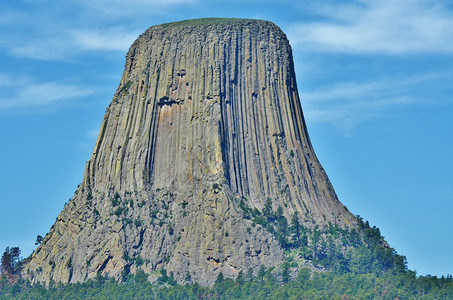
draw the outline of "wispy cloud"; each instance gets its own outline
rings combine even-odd
[[[130,31],[123,28],[117,28],[111,28],[101,31],[93,31],[85,30],[73,31],[69,34],[74,38],[72,39],[74,46],[76,45],[82,50],[91,50],[114,51],[120,51],[125,52],[140,33],[139,31]]]
[[[36,82],[32,80],[24,78],[11,78],[4,74],[0,74],[0,84],[5,82],[8,85],[8,89],[3,91],[10,95],[0,97],[0,112],[32,112],[52,109],[70,100],[74,100],[94,93],[93,89],[88,88],[72,84],[57,82]]]
[[[12,79],[8,75],[0,73],[0,87],[4,87],[12,85],[13,83]]]
[[[114,17],[123,17],[127,16],[130,17],[132,13],[137,16],[144,14],[148,15],[161,13],[163,8],[165,9],[171,6],[186,4],[195,4],[197,0],[144,0],[127,1],[119,0],[76,0],[77,3],[81,5],[83,9],[88,9],[99,15]]]
[[[377,1],[369,0],[361,0],[351,4],[338,4],[325,6],[318,4],[314,10],[326,20],[321,22],[305,23],[294,24],[289,30],[289,38],[295,46],[303,45],[304,49],[319,51],[350,53],[356,54],[361,53],[395,54],[419,52],[453,53],[453,16],[450,10],[444,8],[443,1],[413,0],[398,1],[388,0]]]
[[[439,77],[448,76],[445,74],[424,74],[405,77],[390,77],[378,80],[341,82],[327,86],[320,86],[315,90],[300,93],[301,100],[307,120],[314,123],[329,123],[339,130],[342,134],[349,135],[354,129],[357,126],[364,122],[374,119],[392,116],[397,109],[410,105],[433,105],[432,101],[423,96],[417,96],[417,88],[438,79]]]
[[[13,39],[6,43],[1,43],[3,47],[7,50],[8,54],[20,58],[28,58],[40,60],[67,60],[74,54],[76,49],[71,47],[72,43],[68,38],[55,36],[51,37],[40,36],[38,37],[31,37],[27,40]]]
[[[97,138],[99,134],[100,126],[100,124],[96,124],[96,125],[92,127],[92,129],[86,132],[86,135],[89,140],[95,141]]]
[[[13,6],[5,8],[4,13],[0,18],[0,45],[9,55],[21,58],[29,58],[41,60],[52,60],[56,61],[69,60],[76,55],[82,54],[92,51],[118,51],[125,52],[139,34],[145,29],[141,26],[155,16],[165,12],[175,6],[195,4],[197,0],[141,0],[130,2],[115,0],[69,0],[64,3],[44,0],[39,3],[30,3],[23,12]],[[22,35],[27,31],[27,39]]]
[[[18,57],[32,58],[32,59],[56,61],[66,60],[70,60],[74,55],[81,54],[91,51],[117,51],[125,53],[132,43],[138,36],[140,31],[117,27],[113,27],[102,30],[74,29],[64,30],[50,34],[44,34],[30,37],[26,40],[20,39],[13,39],[8,42],[1,42],[11,55]]]

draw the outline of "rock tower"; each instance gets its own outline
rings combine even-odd
[[[278,265],[284,258],[283,250],[276,237],[262,226],[253,223],[249,213],[263,211],[269,203],[274,211],[279,209],[289,221],[295,214],[305,227],[326,226],[330,223],[342,227],[355,226],[357,220],[338,200],[325,172],[318,161],[309,139],[298,95],[291,49],[285,34],[273,23],[259,20],[229,19],[201,19],[152,26],[134,42],[126,57],[125,69],[118,88],[106,111],[92,155],[87,163],[83,180],[71,201],[66,205],[42,243],[25,263],[22,274],[33,282],[83,282],[99,273],[120,280],[123,275],[141,268],[149,274],[164,268],[179,282],[194,281],[210,286],[221,271],[225,277],[234,277],[241,271]]]

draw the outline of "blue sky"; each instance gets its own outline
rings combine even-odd
[[[0,2],[0,251],[7,246],[19,246],[26,257],[32,252],[37,234],[45,235],[82,179],[85,162],[89,159],[104,112],[118,85],[123,69],[126,51],[135,38],[152,25],[179,20],[203,17],[234,17],[266,19],[274,22],[286,32],[293,48],[299,90],[309,132],[316,152],[335,188],[340,200],[352,211],[380,228],[387,241],[401,254],[407,256],[409,267],[419,274],[445,275],[453,273],[453,228],[452,224],[453,202],[453,5],[451,1],[406,0],[308,1],[279,0],[269,1],[141,0],[131,1],[109,0],[8,0]]]

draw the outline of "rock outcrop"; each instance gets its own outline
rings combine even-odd
[[[272,203],[272,209],[282,208],[284,216],[289,220],[295,214],[304,225],[310,227],[334,224],[340,227],[355,226],[357,220],[338,200],[330,183],[314,152],[307,133],[298,94],[290,45],[284,33],[274,24],[266,21],[234,19],[202,19],[152,26],[135,41],[127,54],[125,68],[120,84],[105,114],[94,150],[86,166],[84,178],[71,201],[66,205],[42,243],[25,264],[21,274],[34,282],[83,282],[100,274],[118,279],[139,267],[149,273],[165,268],[179,282],[196,281],[203,285],[211,285],[220,272],[229,277],[234,277],[241,271],[277,265],[284,259],[283,249],[274,235],[252,222],[246,212],[256,209],[262,211],[266,203]]]

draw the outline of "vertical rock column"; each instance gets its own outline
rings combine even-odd
[[[118,88],[105,114],[94,150],[87,164],[82,184],[25,266],[23,274],[34,282],[71,282],[84,281],[100,274],[120,280],[123,274],[136,271],[138,266],[149,273],[164,268],[174,272],[177,280],[183,283],[187,271],[199,284],[210,285],[221,271],[228,278],[250,268],[275,266],[283,260],[283,251],[273,235],[259,226],[255,226],[239,205],[241,200],[251,208],[262,209],[269,198],[275,210],[280,206],[288,220],[295,212],[306,226],[325,226],[330,223],[343,227],[355,225],[355,219],[338,200],[333,189],[312,148],[307,132],[298,95],[290,45],[284,33],[275,25],[267,21],[228,19],[206,19],[153,26],[134,42],[127,54],[125,68]]]

